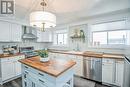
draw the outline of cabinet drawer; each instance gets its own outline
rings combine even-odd
[[[16,60],[12,57],[7,57],[9,58],[1,58],[1,62],[13,61]]]
[[[36,76],[47,80],[53,82],[55,82],[55,78],[52,76],[45,73],[32,68],[28,66],[25,65],[23,66],[25,71],[28,71],[33,73],[37,75]]]
[[[40,86],[44,86],[42,85],[49,87],[54,87],[55,83],[53,83],[47,80],[42,78],[38,78],[38,84],[40,84]]]

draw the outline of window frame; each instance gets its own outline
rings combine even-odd
[[[109,30],[99,31],[95,31],[91,32],[91,36],[92,40],[91,39],[92,42],[91,47],[95,48],[96,47],[98,46],[94,46],[93,43],[93,33],[98,32],[106,32],[107,34],[107,44],[102,44],[99,46],[97,47],[101,48],[118,48],[116,49],[120,48],[119,49],[123,48],[130,47],[130,45],[120,44],[109,44],[109,40],[108,42],[109,38],[109,37],[108,33],[114,31],[129,31],[130,33],[130,29],[120,29],[116,30]],[[117,47],[115,47],[115,46],[116,46]]]
[[[53,46],[68,46],[68,30],[66,29],[59,29],[53,32]],[[67,34],[67,41],[66,39],[67,43],[65,44],[58,44],[58,38],[58,34],[64,34],[62,35]],[[56,41],[55,40],[54,42],[55,38],[55,34],[56,36]],[[56,45],[55,42],[56,42],[57,43]],[[62,41],[65,42],[64,40]],[[63,38],[64,39],[64,35]]]
[[[118,44],[114,45],[116,44],[109,44],[108,46],[108,32],[111,31],[122,31],[120,30],[124,31],[122,30],[130,31],[130,29],[128,27],[128,21],[125,19],[121,20],[117,20],[104,22],[100,23],[102,22],[98,23],[97,23],[89,25],[90,29],[90,30],[87,31],[89,32],[88,35],[89,33],[88,38],[89,36],[88,47],[91,48],[95,48],[108,49],[123,49],[123,50],[129,47],[130,47],[130,45],[126,44],[127,45],[122,44],[116,45]],[[96,32],[107,32],[107,44],[106,45],[104,44],[105,45],[95,46],[93,44],[93,33]],[[114,22],[118,22],[119,21],[124,21],[125,25],[125,27],[124,28],[120,27],[122,28],[115,28],[117,27],[110,29],[103,29],[99,30],[101,29],[97,30],[93,29],[93,25],[103,24],[108,23]]]

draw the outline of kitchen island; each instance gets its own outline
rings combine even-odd
[[[40,61],[40,57],[38,56],[36,57],[34,57],[26,59],[24,59],[18,61],[22,63],[22,79],[23,87],[73,87],[73,74],[74,76],[73,66],[77,63],[71,60],[70,61],[57,59],[53,60],[54,59],[50,59],[50,61],[45,63],[41,62]]]

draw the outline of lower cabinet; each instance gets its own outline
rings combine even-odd
[[[38,70],[33,68],[26,65],[22,65],[23,69],[22,67],[23,74],[22,77],[23,87],[73,87],[73,69],[70,69],[60,75],[56,77],[53,76],[44,72],[42,72]]]
[[[103,58],[102,61],[102,82],[110,84],[113,84],[118,86],[123,87],[123,75],[124,71],[123,73],[124,69],[123,71],[124,67],[124,60],[116,59],[107,59]]]
[[[15,67],[14,65],[15,69],[15,74],[16,76],[20,75],[22,71],[21,70],[21,63],[17,61],[15,61],[14,63]]]
[[[77,64],[73,67],[75,72],[75,75],[82,76],[83,76],[83,56],[73,55],[67,55],[66,58],[68,61],[69,59],[75,61],[76,63]]]
[[[0,84],[2,84],[9,81],[14,78],[15,78],[20,75],[21,75],[21,63],[17,61],[20,59],[22,59],[26,57],[24,55],[20,55],[20,56],[9,57],[5,58],[1,58],[0,61],[0,66],[1,66],[0,70],[1,68],[0,72],[1,70],[0,76],[1,80],[0,78]]]
[[[6,62],[1,62],[1,66],[2,76],[2,81],[9,79],[15,76],[15,73],[14,62],[10,61],[4,61]]]
[[[116,60],[116,77],[115,81],[116,85],[123,87],[123,81],[124,67],[124,61],[120,60]]]
[[[114,69],[114,60],[110,59],[102,59],[102,80],[103,82],[113,84],[114,82],[114,72],[115,74]]]

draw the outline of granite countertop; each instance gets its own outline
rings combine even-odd
[[[18,61],[20,62],[31,67],[43,72],[51,75],[56,77],[63,73],[64,72],[69,69],[77,63],[71,60],[70,61],[57,59],[54,60],[52,59],[48,62],[43,63],[45,62],[40,62],[40,57],[38,56],[34,57],[33,57],[26,59],[22,59]]]
[[[17,53],[15,54],[5,54],[7,55],[3,54],[0,54],[0,58],[5,58],[10,57],[10,58],[14,56],[25,55],[21,53]]]

